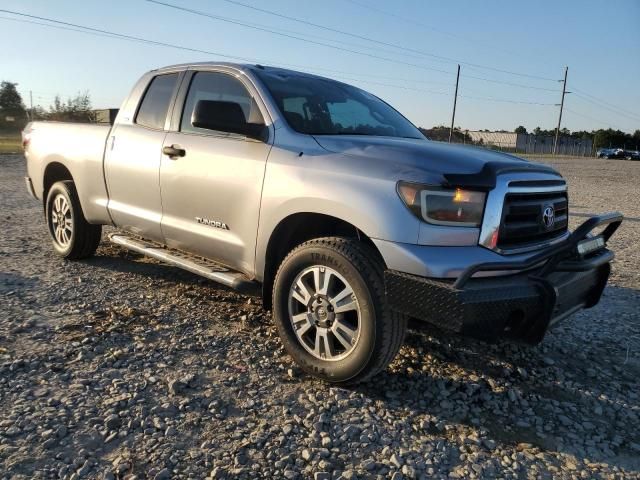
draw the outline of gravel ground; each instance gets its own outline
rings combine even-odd
[[[568,319],[535,348],[502,343],[490,345],[415,325],[397,359],[386,372],[358,388],[333,388],[300,373],[283,352],[269,316],[261,310],[259,298],[240,295],[203,279],[104,243],[93,260],[69,263],[52,255],[39,203],[29,198],[23,185],[24,162],[21,156],[0,156],[0,200],[3,222],[0,231],[0,478],[312,478],[316,479],[389,478],[640,478],[640,366],[639,315],[640,162],[586,160],[562,160],[554,163],[569,180],[574,225],[590,213],[618,208],[629,217],[611,244],[617,255],[612,279],[599,306]]]

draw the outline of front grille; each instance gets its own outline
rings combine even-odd
[[[566,192],[539,193],[508,193],[505,198],[497,246],[503,249],[526,247],[554,239],[563,235],[568,230],[568,198]],[[543,220],[543,211],[550,206],[554,208],[555,222],[551,227],[547,227]]]

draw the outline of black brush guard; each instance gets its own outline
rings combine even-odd
[[[622,213],[612,212],[589,218],[563,241],[523,261],[482,263],[469,266],[453,281],[426,278],[393,271],[385,271],[386,297],[392,309],[418,319],[427,321],[440,327],[488,340],[505,337],[535,344],[540,342],[549,328],[581,308],[590,308],[598,303],[608,279],[613,252],[603,247],[583,256],[578,254],[578,243],[591,237],[593,230],[604,227],[599,235],[607,242],[623,221]],[[478,272],[511,272],[518,272],[513,274],[473,278]]]

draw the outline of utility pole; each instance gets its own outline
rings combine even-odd
[[[454,100],[452,118],[449,136],[449,143],[451,143],[452,139],[455,117],[457,100],[457,96],[459,83],[460,70],[460,66],[458,63],[457,69],[457,73],[456,84]]]
[[[557,151],[560,130],[565,96],[566,93],[572,93],[566,91],[566,85],[567,79],[568,67],[566,66],[565,68],[563,84],[563,88],[560,107],[559,117],[556,132],[553,150],[553,154],[555,155]]]
[[[29,92],[30,98],[30,109],[29,120],[32,121],[33,121],[33,97],[31,89]]]

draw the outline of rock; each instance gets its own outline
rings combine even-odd
[[[361,466],[364,470],[369,471],[373,471],[376,467],[376,463],[373,459],[369,458],[362,461]]]
[[[415,479],[416,477],[416,473],[415,468],[409,465],[404,465],[402,468],[402,474],[410,479]]]
[[[115,430],[120,427],[121,423],[121,420],[119,416],[114,414],[111,414],[104,419],[104,423],[105,427],[109,430]]]
[[[216,467],[211,471],[210,476],[210,478],[214,480],[220,480],[226,478],[226,476],[225,472],[222,468],[218,467]]]
[[[331,474],[328,472],[315,472],[314,475],[314,480],[331,480]]]
[[[86,476],[90,471],[92,467],[90,460],[86,460],[80,469],[76,472],[79,478],[82,478]]]
[[[168,480],[171,478],[171,474],[167,468],[164,468],[158,472],[154,477],[154,480]]]
[[[42,447],[46,449],[50,449],[54,447],[57,443],[57,439],[55,438],[49,438],[49,439],[45,441],[42,443]]]

